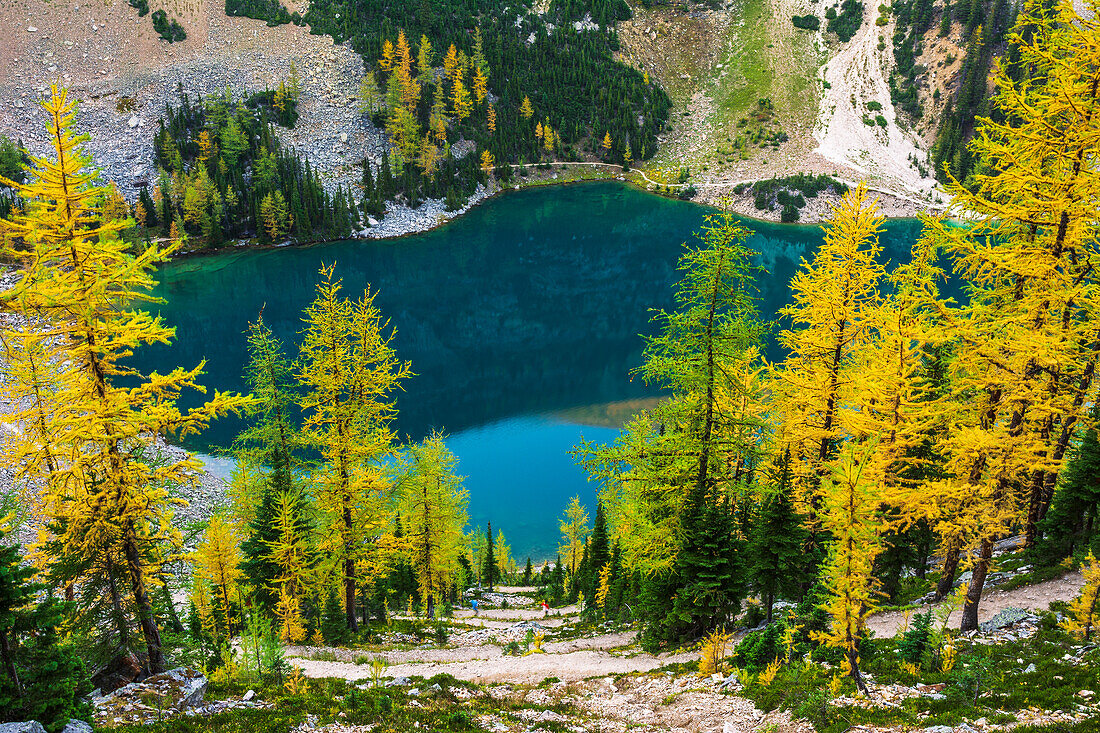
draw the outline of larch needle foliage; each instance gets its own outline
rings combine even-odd
[[[236,628],[234,608],[241,605],[239,586],[243,575],[239,568],[241,557],[238,546],[240,540],[232,526],[224,516],[216,514],[211,518],[202,540],[191,557],[194,570],[195,584],[206,586],[195,595],[197,599],[210,598],[215,617],[206,621],[221,631],[220,636],[232,636]],[[203,608],[203,603],[196,603],[196,608]]]
[[[858,413],[844,408],[855,401],[861,352],[874,336],[875,316],[881,303],[880,286],[884,273],[877,259],[882,249],[877,238],[884,220],[875,206],[868,204],[866,187],[862,185],[846,193],[825,231],[824,242],[810,262],[805,261],[791,282],[792,302],[779,313],[791,325],[779,334],[779,342],[789,352],[773,383],[781,424],[780,439],[791,448],[798,474],[803,478],[800,498],[809,505],[821,477],[825,476],[842,440],[862,430],[852,422],[858,419]]]
[[[421,598],[440,601],[456,580],[461,567],[460,559],[466,550],[466,539],[463,531],[467,521],[468,492],[463,487],[463,478],[455,473],[456,459],[445,446],[442,435],[434,433],[421,443],[412,445],[401,457],[396,484],[400,512],[403,519],[409,557],[417,577]]]
[[[157,568],[159,547],[179,545],[170,521],[170,486],[190,482],[197,463],[191,458],[176,460],[161,455],[153,443],[155,436],[180,436],[202,430],[212,419],[247,406],[248,398],[220,392],[200,407],[182,412],[174,401],[185,387],[203,391],[197,382],[204,365],[144,376],[124,364],[141,344],[168,343],[174,332],[138,306],[153,301],[151,269],[174,250],[152,246],[134,255],[117,234],[128,222],[103,216],[107,190],[95,184],[98,175],[81,149],[84,138],[74,133],[75,103],[56,85],[43,105],[54,154],[33,160],[27,185],[6,181],[28,201],[26,211],[0,224],[13,244],[3,253],[24,263],[24,277],[0,296],[0,307],[27,319],[29,333],[2,336],[14,379],[5,386],[8,400],[21,407],[12,418],[32,428],[13,435],[3,459],[20,477],[41,487],[39,511],[51,520],[64,554],[82,561],[69,566],[85,567],[96,558],[121,555],[126,567],[135,610],[152,671],[162,671],[165,663],[148,588],[150,573]],[[58,560],[39,558],[46,565]]]
[[[1062,624],[1063,628],[1072,633],[1078,633],[1088,642],[1097,624],[1098,616],[1100,612],[1100,564],[1094,555],[1090,552],[1082,568],[1085,581],[1085,585],[1080,596],[1071,604],[1066,618]]]
[[[341,580],[348,629],[356,630],[356,587],[360,577],[382,570],[374,540],[381,535],[389,520],[383,493],[387,489],[382,462],[391,453],[394,439],[390,424],[396,413],[392,394],[411,373],[410,363],[398,360],[391,344],[394,333],[374,303],[374,295],[368,291],[354,301],[341,297],[341,282],[333,277],[333,266],[321,268],[316,300],[304,311],[305,327],[298,366],[298,378],[305,391],[299,403],[305,413],[303,433],[320,452],[323,463],[314,473],[318,508],[323,518],[321,556],[329,559],[329,570]]]
[[[969,223],[961,228],[934,221],[929,228],[939,247],[954,258],[956,275],[967,284],[968,302],[943,314],[959,345],[952,372],[956,417],[947,447],[949,473],[956,477],[937,486],[946,503],[967,507],[960,532],[977,556],[962,625],[963,630],[977,629],[977,609],[996,536],[1023,522],[1030,542],[1051,498],[1071,439],[1090,402],[1100,338],[1095,268],[1100,200],[1100,7],[1092,0],[1080,16],[1068,0],[1049,5],[1028,0],[1011,40],[1019,48],[1019,63],[1027,72],[1025,81],[1014,81],[1002,63],[994,74],[997,90],[994,102],[1005,121],[982,120],[972,148],[984,164],[974,192],[952,182],[957,207],[968,212]]]
[[[822,576],[831,594],[826,607],[831,617],[831,629],[819,635],[819,640],[844,651],[847,671],[861,691],[866,692],[866,686],[859,669],[861,642],[866,633],[865,620],[874,608],[875,584],[873,573],[874,559],[884,546],[882,539],[883,522],[877,510],[885,497],[873,467],[873,445],[862,447],[850,444],[844,450],[834,471],[821,487],[819,519],[823,528],[833,536],[828,557],[822,569]]]

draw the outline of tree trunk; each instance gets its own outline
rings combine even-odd
[[[866,695],[868,692],[868,688],[859,668],[859,661],[858,642],[855,647],[851,647],[847,650],[846,655],[850,670],[850,675],[860,693]]]
[[[345,578],[345,591],[346,619],[348,629],[354,632],[358,631],[358,623],[356,613],[356,593],[355,570],[355,560],[349,556],[345,560],[344,566]]]
[[[183,633],[184,627],[177,613],[172,600],[170,591],[168,589],[167,584],[161,586],[162,596],[162,600],[167,610],[171,628],[174,633]],[[227,617],[228,615],[228,604],[227,606]]]
[[[938,602],[943,600],[948,595],[952,589],[959,562],[959,555],[961,547],[961,541],[957,538],[953,538],[948,544],[944,560],[943,570],[936,589],[933,601]]]
[[[1042,508],[1046,471],[1038,469],[1033,472],[1029,490],[1029,499],[1028,510],[1025,527],[1025,533],[1024,548],[1033,548],[1038,537],[1038,524],[1043,513]]]
[[[163,654],[161,637],[156,622],[151,601],[144,584],[144,576],[141,557],[134,538],[128,532],[123,540],[123,548],[131,581],[133,597],[141,630],[146,643],[148,655],[148,670],[152,675],[166,671],[167,667]]]
[[[22,698],[25,692],[18,675],[14,661],[14,657],[11,648],[7,630],[0,630],[0,656],[2,659],[4,667],[14,686],[17,697]]]
[[[972,578],[963,609],[960,630],[964,632],[978,630],[978,606],[980,601],[985,580],[988,573],[989,562],[992,556],[993,544],[992,539],[986,538],[982,542],[980,559],[975,563],[972,573]]]
[[[108,550],[106,554],[106,561],[105,565],[113,616],[119,635],[119,648],[124,649],[129,648],[129,637],[120,594],[118,588],[114,574],[114,567]]]
[[[702,493],[708,488],[709,460],[709,454],[714,420],[715,355],[714,322],[716,314],[718,289],[722,272],[721,265],[715,273],[709,304],[706,330],[707,368],[706,402],[703,429],[696,481],[696,487]]]

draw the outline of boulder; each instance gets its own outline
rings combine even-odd
[[[207,688],[207,679],[198,671],[180,668],[152,676],[141,682],[131,683],[107,695],[94,701],[100,715],[109,715],[113,713],[141,709],[160,712],[182,712],[201,705]]]
[[[0,733],[46,733],[44,728],[38,721],[25,721],[21,722],[4,723],[0,724]]]
[[[81,720],[71,719],[61,733],[93,733],[93,729],[91,725]]]
[[[1029,612],[1022,609],[1009,607],[1005,609],[989,620],[979,624],[981,631],[986,632],[996,631],[1007,628],[1023,621],[1036,621],[1035,616]]]
[[[93,685],[105,693],[110,693],[126,685],[141,679],[144,673],[144,664],[134,655],[129,653],[113,659],[103,668],[95,672],[91,679]]]

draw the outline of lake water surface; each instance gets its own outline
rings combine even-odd
[[[369,286],[378,293],[376,303],[398,331],[394,343],[400,358],[410,360],[415,374],[398,397],[397,433],[418,441],[434,428],[445,430],[470,494],[470,521],[503,529],[517,559],[553,557],[558,539],[557,521],[570,497],[578,493],[593,512],[596,488],[568,454],[581,437],[610,442],[623,418],[660,395],[658,389],[629,376],[639,361],[653,308],[671,308],[677,258],[709,210],[695,204],[657,197],[614,182],[530,189],[497,197],[438,230],[397,240],[340,242],[308,247],[255,250],[182,259],[161,267],[157,294],[168,301],[159,310],[178,335],[171,347],[144,347],[137,355],[138,368],[165,370],[207,359],[207,387],[243,390],[242,368],[247,359],[244,330],[262,309],[266,323],[287,343],[296,343],[302,309],[312,300],[319,266],[333,263],[350,298]],[[822,237],[819,227],[745,222],[756,234],[751,241],[768,273],[759,280],[762,313],[769,317],[788,300],[787,284],[801,258],[812,254]],[[915,219],[889,222],[882,240],[889,261],[904,260],[920,229]],[[227,446],[242,423],[225,419],[186,446],[208,453]],[[195,395],[185,395],[184,404],[197,403]]]

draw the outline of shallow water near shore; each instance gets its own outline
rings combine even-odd
[[[399,239],[338,242],[308,247],[248,250],[179,259],[159,270],[160,313],[178,331],[173,345],[144,347],[134,358],[139,369],[161,371],[207,359],[203,383],[213,390],[244,390],[245,329],[262,309],[265,321],[285,342],[297,344],[303,308],[312,300],[319,266],[334,263],[349,298],[359,296],[368,285],[378,293],[376,303],[397,331],[393,342],[400,358],[410,360],[415,374],[398,394],[397,434],[418,441],[434,428],[445,430],[470,494],[470,522],[503,530],[518,562],[554,556],[558,539],[557,520],[570,497],[578,494],[594,513],[596,487],[568,454],[581,438],[609,442],[626,416],[659,398],[659,388],[629,377],[642,358],[643,336],[652,333],[650,309],[672,307],[677,258],[711,209],[653,195],[615,182],[529,189],[496,197],[440,229]],[[821,228],[745,221],[766,272],[758,281],[761,313],[768,319],[789,300],[787,285],[801,258],[811,255],[821,239]],[[916,220],[892,220],[882,236],[885,259],[904,262],[921,226]],[[242,422],[227,418],[184,445],[207,453],[228,446]],[[193,406],[202,396],[185,393],[181,403]]]

